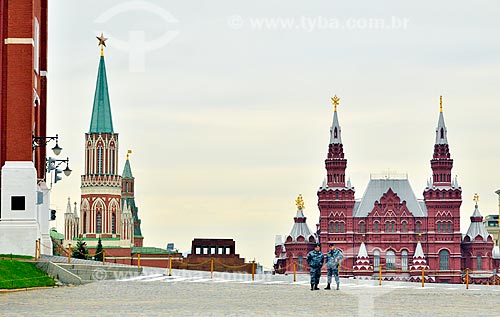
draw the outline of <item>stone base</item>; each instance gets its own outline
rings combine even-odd
[[[20,220],[18,221],[0,221],[0,254],[11,254],[35,256],[36,240],[39,238],[38,233],[38,226],[35,220],[29,221]]]

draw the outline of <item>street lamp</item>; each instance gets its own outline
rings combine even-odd
[[[58,169],[62,163],[66,163],[66,168],[62,171],[66,177],[70,175],[72,171],[69,167],[69,158],[65,159],[55,159],[49,156],[46,160],[46,172],[49,173],[54,170],[54,183],[57,183],[60,179],[61,181],[62,177],[58,175],[61,171],[62,170]]]
[[[37,147],[43,147],[47,145],[50,141],[55,140],[56,142],[55,146],[51,149],[57,157],[60,153],[61,153],[62,149],[58,144],[58,135],[57,133],[55,137],[41,136],[36,136],[32,135],[32,148],[33,152]]]

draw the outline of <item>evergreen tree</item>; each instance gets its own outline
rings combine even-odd
[[[95,253],[94,260],[97,261],[102,261],[103,259],[103,249],[102,245],[101,240],[99,237]]]
[[[73,258],[82,259],[88,259],[89,257],[89,253],[85,242],[80,238],[79,240],[78,238],[77,244],[73,249],[72,256]]]

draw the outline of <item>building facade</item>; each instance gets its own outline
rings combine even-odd
[[[48,0],[22,0],[16,1],[0,0],[0,60],[1,64],[0,81],[0,161],[1,172],[0,187],[1,192],[0,215],[0,253],[10,253],[35,256],[35,240],[41,240],[41,253],[53,253],[49,230],[50,210],[50,190],[45,182],[46,146],[47,84],[47,45],[48,27],[47,20]]]
[[[345,158],[337,109],[339,98],[333,97],[334,111],[327,156],[325,161],[326,177],[317,193],[318,197],[319,219],[315,236],[321,244],[323,252],[327,252],[329,243],[334,242],[343,252],[345,257],[341,269],[343,276],[369,277],[377,278],[380,269],[384,270],[384,279],[415,281],[421,280],[421,269],[424,268],[426,281],[459,283],[466,268],[471,269],[471,278],[480,283],[493,278],[493,271],[500,263],[494,258],[492,237],[487,234],[477,207],[471,218],[472,229],[463,239],[460,229],[461,188],[456,178],[452,177],[453,160],[450,153],[441,101],[432,158],[430,164],[432,174],[423,193],[423,199],[417,198],[406,175],[376,177],[372,175],[365,191],[361,198],[355,198],[355,190],[346,176],[347,159]],[[275,270],[279,267],[286,267],[286,272],[291,272],[290,260],[298,263],[297,252],[291,251],[300,245],[299,238],[293,239],[296,230],[292,229],[288,239],[292,237],[288,244],[275,242]],[[312,249],[310,245],[305,250]]]

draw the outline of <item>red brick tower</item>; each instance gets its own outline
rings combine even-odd
[[[42,246],[51,245],[49,233],[49,190],[43,181],[45,177],[45,146],[33,147],[33,137],[46,137],[47,87],[47,22],[48,0],[20,0],[16,1],[0,0],[0,130],[1,201],[0,206],[0,253],[12,253],[34,255],[34,240],[42,238]],[[42,247],[42,253],[51,253],[51,247]]]
[[[351,267],[355,264],[353,258],[357,255],[353,253],[354,248],[353,221],[353,209],[355,201],[354,195],[355,191],[351,185],[349,179],[346,183],[345,171],[347,165],[347,161],[344,157],[343,146],[341,136],[341,130],[338,119],[337,112],[337,108],[340,99],[336,95],[332,99],[334,107],[334,113],[333,122],[330,131],[330,140],[328,154],[325,164],[327,172],[327,178],[317,193],[318,197],[318,205],[320,213],[319,226],[319,240],[322,246],[322,252],[328,252],[328,242],[335,241],[337,247],[343,251],[345,256],[344,265]],[[361,241],[359,241],[356,246],[357,247]]]
[[[81,227],[80,233],[86,238],[94,238],[99,236],[104,239],[115,239],[120,240],[122,233],[121,190],[122,186],[121,177],[118,173],[118,134],[114,132],[111,113],[103,49],[105,39],[102,35],[99,39],[101,47],[101,53],[91,121],[89,132],[85,134],[85,173],[81,178],[81,202],[80,215]],[[131,247],[129,243],[121,243],[117,240],[109,243]]]
[[[451,282],[457,282],[456,278],[460,273],[460,264],[461,260],[460,245],[461,240],[460,225],[460,207],[462,202],[461,191],[456,179],[452,180],[451,173],[453,165],[453,159],[451,159],[447,137],[447,129],[444,120],[442,105],[442,98],[440,98],[440,111],[438,123],[436,130],[436,137],[433,157],[431,161],[431,167],[433,176],[423,194],[426,207],[428,211],[427,226],[422,237],[422,242],[424,250],[428,257],[428,265],[435,269],[439,268],[440,273],[436,281]],[[440,241],[440,243],[430,243],[428,242]]]

